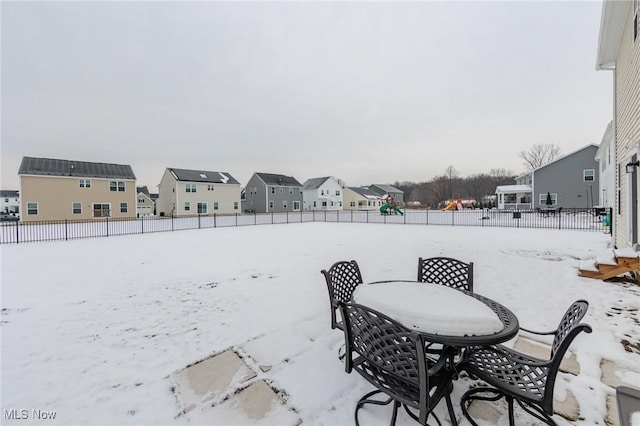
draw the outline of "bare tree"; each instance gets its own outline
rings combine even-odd
[[[535,144],[527,151],[521,151],[520,156],[524,161],[523,163],[528,170],[534,170],[551,162],[559,156],[560,152],[560,147],[555,144]]]

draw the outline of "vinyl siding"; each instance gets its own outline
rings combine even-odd
[[[640,37],[633,42],[633,11],[631,7],[626,21],[621,43],[616,62],[615,77],[615,129],[617,145],[617,163],[621,165],[621,180],[620,209],[615,229],[615,247],[626,247],[632,245],[628,239],[627,214],[629,208],[628,203],[628,180],[624,167],[633,154],[639,154],[640,132]],[[636,176],[640,178],[640,171]]]

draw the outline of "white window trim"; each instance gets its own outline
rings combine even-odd
[[[591,182],[595,181],[595,169],[584,169],[583,172],[583,181],[586,182]],[[587,172],[591,172],[591,180],[587,180]]]
[[[27,215],[30,216],[35,216],[39,215],[39,203],[37,202],[27,202],[26,205],[27,209],[26,207]],[[29,212],[30,208],[29,209],[29,204],[35,204],[35,208],[36,212],[35,213],[31,213]]]
[[[72,214],[76,215],[79,214],[81,215],[82,213],[82,203],[80,202],[72,202]],[[80,207],[80,211],[77,213],[73,210],[75,210],[74,204],[75,206],[77,203]]]

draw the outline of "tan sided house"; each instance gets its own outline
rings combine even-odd
[[[240,183],[228,173],[224,172],[203,171],[167,168],[164,173],[159,186],[159,197],[155,207],[160,216],[186,216],[200,214],[231,214],[240,213],[241,190]]]
[[[107,217],[120,218],[136,218],[136,178],[130,165],[125,165],[42,158],[23,157],[18,173],[20,182],[22,221],[35,221],[77,219],[87,219]]]

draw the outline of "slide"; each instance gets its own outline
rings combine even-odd
[[[395,205],[392,206],[387,203],[385,203],[379,209],[382,215],[387,215],[391,214],[390,210],[394,212],[394,214],[398,214],[403,215],[403,212]]]
[[[451,209],[455,210],[456,208],[456,201],[451,201],[449,204],[442,209],[443,211],[447,210],[451,210]]]

